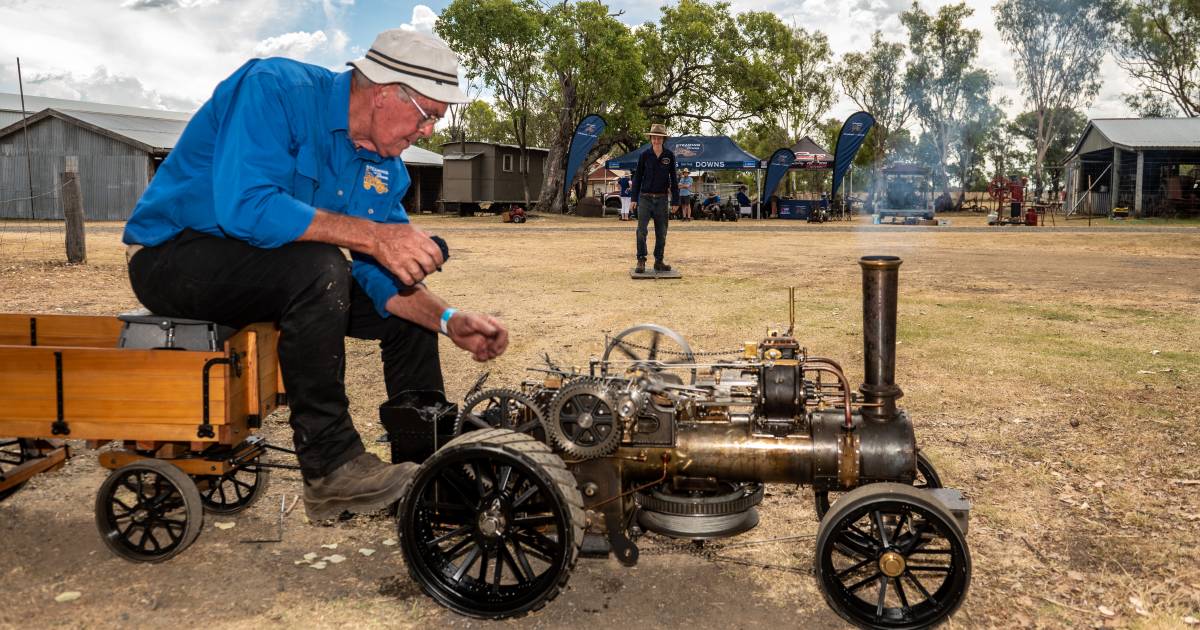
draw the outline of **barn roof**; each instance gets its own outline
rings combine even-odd
[[[1175,149],[1200,150],[1200,118],[1147,118],[1133,119],[1123,118],[1119,119],[1093,119],[1088,123],[1067,160],[1080,153],[1088,153],[1102,149],[1119,148],[1123,150],[1166,150]]]

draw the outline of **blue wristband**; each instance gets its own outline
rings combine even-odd
[[[451,307],[447,307],[440,316],[440,333],[448,336],[448,323],[453,316],[458,312],[458,309]]]

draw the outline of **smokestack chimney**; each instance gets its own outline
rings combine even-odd
[[[895,417],[896,411],[895,401],[904,394],[894,382],[896,333],[898,272],[902,261],[898,256],[863,256],[859,261],[862,269],[865,379],[860,389],[866,404],[862,411],[863,417],[875,420],[889,420]]]

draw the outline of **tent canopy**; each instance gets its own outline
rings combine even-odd
[[[798,170],[827,170],[833,168],[834,155],[815,142],[810,136],[804,136],[791,149],[795,154],[795,160],[790,168]]]
[[[678,167],[682,168],[710,170],[753,170],[759,168],[759,159],[743,150],[727,136],[680,136],[668,138],[663,145],[675,154]],[[646,143],[634,151],[606,162],[605,166],[610,169],[619,169],[630,170],[635,169],[642,152],[650,149],[650,144]]]

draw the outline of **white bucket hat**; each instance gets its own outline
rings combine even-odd
[[[431,35],[402,29],[392,29],[380,33],[364,57],[347,63],[360,71],[373,82],[379,84],[403,83],[427,98],[446,103],[465,103],[471,100],[458,86],[459,56],[441,40]]]

